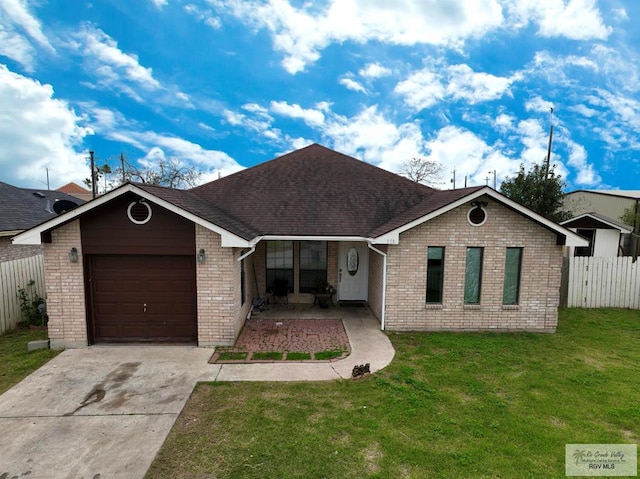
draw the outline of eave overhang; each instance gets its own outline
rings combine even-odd
[[[148,201],[164,208],[176,214],[220,235],[222,247],[246,247],[251,246],[251,241],[243,238],[223,228],[140,188],[133,184],[126,184],[72,210],[23,232],[13,238],[13,244],[27,244],[34,245],[42,243],[42,235],[75,219],[86,213],[127,193],[132,193]]]
[[[558,243],[567,246],[572,246],[585,247],[589,245],[588,240],[568,229],[532,211],[513,201],[489,187],[485,187],[477,190],[436,210],[418,218],[400,227],[371,239],[371,243],[376,244],[399,244],[400,234],[469,202],[477,199],[483,196],[487,196],[509,208],[527,217],[538,224],[558,235]]]

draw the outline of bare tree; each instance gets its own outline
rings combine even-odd
[[[419,157],[417,158],[413,158],[402,163],[400,173],[404,175],[408,178],[413,181],[431,186],[434,186],[442,182],[441,174],[444,168],[436,162]]]
[[[194,187],[198,184],[202,173],[193,167],[185,166],[176,158],[160,159],[156,165],[141,167],[136,167],[126,162],[124,168],[124,176],[120,170],[115,172],[130,181],[181,189]]]
[[[111,168],[107,162],[102,166],[96,168],[97,193],[103,194],[115,188],[127,181],[143,183],[181,189],[190,188],[198,185],[201,177],[201,172],[194,167],[186,165],[176,158],[162,159],[148,163],[142,166],[135,166],[121,158],[119,167]],[[84,183],[91,189],[91,179],[85,179]]]

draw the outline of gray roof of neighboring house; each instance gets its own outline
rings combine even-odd
[[[633,199],[640,199],[640,190],[575,190],[577,191],[568,192],[567,195],[570,195],[576,193],[588,193],[626,198]]]
[[[53,204],[58,200],[72,201],[79,205],[85,202],[73,196],[57,191],[32,189],[16,187],[0,181],[0,232],[17,231],[26,230],[58,215],[53,210]]]
[[[587,218],[592,218],[602,226],[606,226],[610,228],[617,229],[625,233],[631,233],[633,230],[633,226],[628,225],[596,212],[589,212],[577,216],[562,222],[561,225],[571,228],[576,227],[578,228],[584,225],[583,221]]]

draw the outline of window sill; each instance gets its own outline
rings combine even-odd
[[[505,310],[519,310],[520,308],[520,306],[516,304],[517,305],[502,305],[502,309]]]
[[[428,303],[426,304],[425,305],[425,309],[434,310],[443,308],[443,305],[440,303]]]
[[[482,309],[480,304],[464,304],[463,307],[463,309],[468,310],[480,310]]]

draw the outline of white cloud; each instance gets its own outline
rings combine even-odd
[[[359,70],[358,74],[363,77],[368,78],[374,79],[379,78],[390,75],[392,72],[390,69],[383,66],[378,63],[369,63],[363,68]]]
[[[315,127],[321,127],[325,120],[325,116],[321,111],[313,109],[304,109],[297,104],[291,105],[284,101],[272,101],[270,105],[270,110],[275,113],[284,116],[301,119],[310,126]]]
[[[566,140],[569,154],[568,165],[572,166],[577,172],[575,182],[580,185],[591,186],[599,184],[602,180],[598,173],[594,169],[594,165],[587,163],[587,153],[584,147],[570,140]]]
[[[247,111],[255,114],[255,118],[248,117],[247,115],[227,109],[223,110],[223,117],[231,126],[240,126],[246,129],[259,134],[272,141],[280,141],[281,135],[279,130],[271,128],[272,118],[267,114],[265,109],[254,104],[246,104],[243,108]]]
[[[388,169],[395,169],[400,162],[416,155],[416,149],[421,150],[420,140],[422,137],[418,126],[410,123],[398,126],[393,123],[380,114],[375,106],[366,108],[356,115],[349,117],[334,115],[322,130],[323,136],[331,140],[336,150],[364,159],[370,163],[379,164],[385,163],[384,167]],[[413,155],[404,159],[398,150],[408,150],[407,154]]]
[[[0,10],[0,56],[4,56],[13,60],[21,64],[26,71],[31,72],[34,70],[35,60],[35,51],[30,42],[16,32],[10,25],[6,25],[2,20],[2,13]]]
[[[496,126],[505,131],[507,131],[513,128],[513,124],[515,120],[513,116],[502,113],[497,116],[494,123]]]
[[[604,76],[605,81],[612,90],[617,90],[622,89],[631,92],[636,92],[640,91],[640,73],[639,69],[640,57],[637,50],[633,50],[624,45],[619,45],[615,48],[599,44],[594,46],[591,51],[592,55],[597,63]]]
[[[97,133],[111,140],[131,145],[142,153],[141,158],[130,158],[130,160],[141,161],[143,165],[164,158],[175,158],[186,165],[195,167],[203,173],[201,181],[207,181],[217,178],[218,174],[226,175],[244,168],[224,152],[217,150],[209,150],[198,144],[182,138],[147,130],[140,125],[127,121],[121,113],[89,104],[82,104],[88,110],[92,121],[92,125]],[[212,128],[200,123],[201,128],[212,130]]]
[[[512,83],[520,78],[519,74],[509,77],[499,77],[483,72],[474,72],[467,64],[460,64],[443,67],[433,65],[414,72],[396,85],[394,92],[404,97],[404,103],[417,111],[428,108],[448,98],[456,100],[463,100],[470,104],[474,104],[497,99],[508,93]]]
[[[12,22],[14,26],[23,31],[33,40],[41,46],[51,52],[55,51],[47,38],[42,31],[40,22],[28,11],[26,1],[24,0],[0,0],[0,7],[4,12],[7,18]],[[7,19],[2,18],[3,24]]]
[[[537,24],[539,35],[546,37],[564,37],[575,40],[606,39],[611,32],[611,28],[605,25],[600,12],[596,6],[595,0],[506,0],[505,4],[508,14],[509,23],[516,28],[521,28],[531,23]]]
[[[538,96],[536,96],[529,100],[525,104],[525,110],[530,111],[541,113],[549,113],[553,107],[553,103],[543,99]]]
[[[588,117],[586,118],[591,118],[599,114],[598,110],[596,110],[592,108],[590,108],[583,104],[579,104],[571,107],[569,107],[569,109],[578,113],[583,116]]]
[[[443,86],[441,76],[426,68],[410,75],[407,79],[400,82],[395,87],[394,92],[404,97],[405,104],[418,111],[424,109],[429,108],[443,99],[445,95],[445,87]]]
[[[221,26],[221,19],[214,15],[210,9],[203,9],[194,4],[188,4],[184,6],[184,10],[198,20],[204,23],[212,28],[218,30]]]
[[[629,19],[628,13],[627,12],[625,8],[619,7],[620,8],[616,8],[612,9],[612,14],[615,19],[619,21],[625,21]]]
[[[346,87],[347,89],[358,92],[365,93],[366,93],[367,90],[359,83],[351,78],[347,77],[344,77],[339,80],[339,83]]]
[[[275,49],[284,54],[283,65],[288,72],[294,74],[304,70],[307,65],[318,60],[322,50],[331,44],[341,44],[346,42],[365,43],[375,41],[392,45],[430,45],[461,50],[467,40],[479,38],[502,27],[525,28],[531,23],[537,26],[539,35],[552,38],[561,37],[577,40],[607,39],[612,29],[605,24],[594,0],[442,0],[434,1],[412,0],[330,0],[322,7],[315,2],[293,2],[289,0],[219,0],[211,3],[221,10],[225,9],[256,28],[265,28],[270,32]]]
[[[151,1],[156,7],[161,8],[164,6],[165,6],[168,4],[168,0],[151,0]]]
[[[474,104],[497,99],[503,96],[508,90],[514,78],[499,77],[482,72],[476,73],[466,64],[448,66],[449,82],[447,86],[447,92],[453,99],[462,99],[467,100],[469,104]]]
[[[425,44],[458,48],[469,38],[476,38],[499,26],[503,22],[502,9],[497,0],[442,0],[435,2],[425,2],[421,0],[383,0],[374,2],[367,0],[332,0],[323,8],[311,2],[305,3],[299,8],[284,0],[270,0],[263,2],[240,0],[216,1],[218,8],[225,7],[237,17],[259,28],[265,28],[271,33],[275,48],[284,54],[283,67],[292,74],[304,70],[307,64],[315,62],[320,56],[320,51],[332,43],[377,41],[397,45],[408,45]]]
[[[156,91],[162,88],[160,82],[153,77],[152,69],[141,65],[136,54],[128,54],[119,49],[116,41],[97,27],[87,23],[73,36],[78,43],[75,46],[76,52],[82,55],[86,64],[87,71],[97,76],[100,86],[118,90],[128,95],[138,102],[142,102],[141,92],[133,87],[139,87],[148,92]]]
[[[86,155],[82,143],[85,136],[92,134],[92,130],[83,126],[84,120],[71,109],[66,101],[54,98],[54,92],[51,86],[13,72],[0,64],[0,102],[2,109],[0,116],[0,165],[3,181],[19,186],[42,187],[41,182],[46,180],[46,168],[48,168],[52,187],[57,187],[71,181],[81,182],[88,174]]]
[[[8,57],[21,64],[26,71],[30,72],[34,71],[36,52],[34,45],[54,54],[55,50],[43,32],[40,21],[29,12],[26,2],[19,0],[0,0],[0,55]]]

